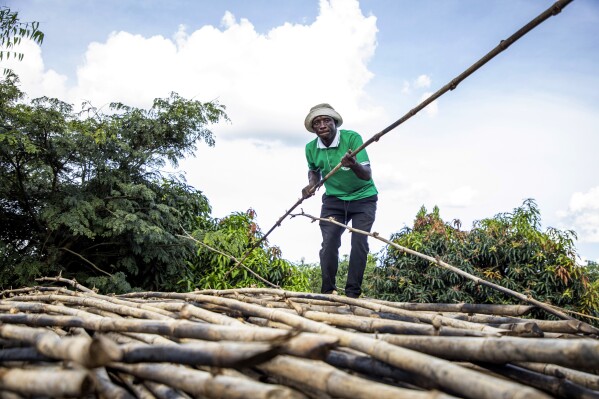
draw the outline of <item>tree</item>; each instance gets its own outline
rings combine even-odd
[[[31,284],[34,277],[62,273],[83,282],[100,286],[107,290],[122,291],[137,287],[145,289],[174,289],[196,252],[194,244],[177,236],[185,230],[192,231],[209,225],[210,207],[207,198],[199,191],[187,185],[181,177],[162,173],[160,169],[168,162],[176,166],[179,159],[194,152],[199,141],[214,145],[213,135],[206,126],[227,118],[224,107],[217,103],[186,100],[175,93],[164,99],[156,99],[149,111],[116,103],[110,104],[110,114],[103,114],[87,104],[81,113],[74,113],[72,106],[58,100],[44,97],[25,104],[15,76],[11,75],[0,83],[0,283],[2,287]]]
[[[12,50],[20,44],[23,38],[32,40],[36,43],[41,45],[44,38],[44,33],[39,30],[39,22],[21,22],[18,17],[18,13],[10,10],[8,7],[0,7],[0,61],[13,57],[19,60],[23,60],[25,54]],[[4,68],[4,74],[6,75],[11,72],[10,69]]]
[[[444,222],[441,218],[437,207],[430,213],[423,207],[416,216],[413,228],[405,228],[391,238],[394,242],[433,257],[437,257],[469,273],[518,292],[530,295],[536,299],[568,309],[595,315],[599,310],[599,296],[590,281],[588,269],[576,263],[577,255],[574,245],[575,233],[551,228],[541,232],[540,225],[540,213],[534,200],[527,200],[511,213],[503,213],[491,218],[475,222],[472,231],[461,231],[457,220],[452,224]],[[403,253],[391,247],[386,252],[372,279],[378,296],[390,300],[413,302],[513,303],[514,299],[464,279],[454,273],[423,260]]]
[[[302,269],[282,258],[282,253],[278,247],[269,245],[267,240],[263,241],[259,246],[255,248],[245,257],[246,253],[264,236],[256,222],[256,213],[252,208],[245,212],[235,212],[221,219],[215,219],[213,223],[196,230],[193,235],[201,242],[198,247],[197,257],[194,262],[190,262],[187,276],[183,279],[182,283],[188,291],[193,288],[210,289],[225,289],[239,287],[272,287],[263,280],[289,290],[304,291],[309,289],[308,276]],[[243,266],[236,264],[244,257]]]

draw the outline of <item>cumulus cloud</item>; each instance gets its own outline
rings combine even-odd
[[[71,103],[78,104],[85,100],[99,107],[113,101],[120,101],[133,106],[147,107],[155,97],[167,97],[170,91],[175,91],[186,97],[206,101],[217,100],[226,106],[232,123],[222,126],[221,135],[228,137],[259,137],[292,141],[297,139],[306,112],[313,104],[327,101],[343,114],[352,115],[352,122],[360,127],[381,117],[382,108],[374,106],[365,94],[364,87],[373,77],[367,66],[376,48],[376,17],[363,15],[357,0],[320,0],[320,15],[310,24],[285,23],[275,27],[265,34],[258,33],[251,22],[243,18],[239,20],[229,11],[224,14],[219,27],[208,25],[189,33],[183,26],[170,39],[160,36],[146,37],[130,32],[114,32],[104,41],[89,44],[82,63],[77,69],[76,82],[68,88],[63,77],[54,91]],[[40,83],[56,86],[57,77],[44,72],[38,65],[34,70],[21,71],[24,78],[33,86]]]
[[[414,87],[417,88],[429,88],[431,85],[431,78],[428,76],[423,74],[423,75],[418,76],[418,77],[414,82]]]
[[[581,242],[586,242],[599,243],[599,185],[586,192],[577,192],[573,193],[570,199],[568,210],[559,212],[558,216],[560,216],[565,224],[576,231]]]

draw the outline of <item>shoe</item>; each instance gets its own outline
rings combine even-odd
[[[358,295],[349,293],[345,295],[349,298],[357,299],[361,296],[360,295],[359,293]]]
[[[338,295],[338,292],[335,290],[327,292],[326,292],[323,294],[330,295]]]

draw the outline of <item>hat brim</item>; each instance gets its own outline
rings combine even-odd
[[[312,123],[315,118],[319,116],[328,116],[332,118],[336,121],[336,126],[341,126],[343,122],[341,115],[331,108],[326,107],[322,107],[311,111],[306,117],[304,123],[306,129],[314,134],[315,132],[312,126]]]

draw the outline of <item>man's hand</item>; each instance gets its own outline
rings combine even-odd
[[[310,184],[308,185],[302,189],[302,198],[305,199],[306,199],[314,195],[315,192],[314,187],[314,186]]]
[[[357,162],[355,156],[351,155],[351,150],[352,152],[351,148],[343,157],[341,160],[342,167],[343,166],[352,168],[355,164],[356,166]]]

